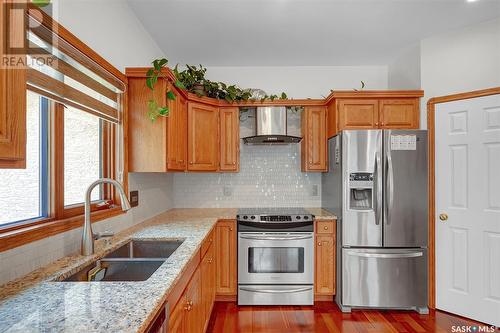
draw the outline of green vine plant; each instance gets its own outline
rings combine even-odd
[[[235,85],[229,85],[223,82],[212,81],[205,78],[207,69],[200,64],[199,66],[187,65],[184,70],[179,70],[178,64],[172,70],[176,79],[174,85],[178,88],[195,94],[199,97],[208,97],[227,101],[229,104],[238,101],[258,101],[263,102],[266,100],[274,101],[279,99],[283,100],[288,99],[287,94],[283,92],[279,95],[274,94],[270,95],[266,94],[262,95],[257,98],[253,95],[253,89],[243,89]],[[161,78],[167,81],[167,76],[161,71],[168,65],[168,60],[163,58],[152,61],[153,67],[148,70],[146,76],[146,86],[153,91],[155,86]],[[148,110],[148,116],[153,122],[159,117],[167,117],[170,112],[168,106],[159,105],[155,99],[152,99],[147,102]],[[170,90],[165,93],[168,100],[175,100],[176,96],[174,92]]]

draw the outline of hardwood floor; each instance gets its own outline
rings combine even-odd
[[[398,332],[417,333],[432,332],[447,333],[452,332],[452,325],[484,325],[467,319],[438,311],[433,311],[428,315],[423,315],[410,311],[366,311],[358,310],[348,314],[343,314],[333,302],[317,302],[314,307],[298,306],[278,306],[274,307],[254,306],[237,307],[235,302],[216,302],[214,307],[207,332],[212,333],[228,332],[235,333],[270,333],[317,332],[326,333],[330,332],[363,333],[382,333],[387,332],[394,333]]]

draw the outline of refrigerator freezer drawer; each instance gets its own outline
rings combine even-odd
[[[349,249],[343,248],[342,253],[343,266],[342,279],[342,304],[349,307],[368,307],[410,309],[427,307],[427,249]]]
[[[239,285],[238,290],[238,305],[313,305],[314,301],[314,290],[313,285]]]

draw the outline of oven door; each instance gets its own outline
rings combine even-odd
[[[292,233],[280,232],[238,232],[238,243],[239,247],[238,256],[238,284],[313,284],[314,276],[313,264],[314,256],[313,247],[314,243],[313,232],[296,232]]]

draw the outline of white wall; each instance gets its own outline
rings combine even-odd
[[[421,71],[420,42],[414,45],[409,47],[399,54],[388,66],[388,89],[392,89],[396,90],[401,89],[421,89]]]
[[[321,98],[329,95],[331,89],[342,90],[351,90],[354,88],[360,88],[360,81],[364,81],[366,85],[365,89],[387,89],[387,66],[301,66],[297,67],[208,67],[206,77],[212,80],[221,81],[238,84],[241,88],[261,88],[269,94],[277,94],[283,92],[287,93],[290,98],[300,99],[301,98]]]
[[[121,71],[130,66],[146,66],[152,59],[162,56],[162,52],[128,7],[125,1],[117,0],[60,0],[54,4],[54,17],[65,27]],[[4,283],[28,273],[53,261],[65,256],[77,253],[80,247],[81,227],[68,232],[34,242],[0,253],[0,284]],[[139,207],[133,209],[126,214],[94,224],[94,228],[96,232],[107,230],[118,232],[152,217],[173,207],[173,199],[172,195],[173,179],[171,174],[129,174],[129,190],[139,190],[140,196]]]
[[[421,126],[426,129],[426,105],[428,98],[500,86],[500,19],[491,21],[421,40],[421,79],[422,87],[425,91],[425,96],[422,100],[421,109]]]
[[[54,17],[65,27],[121,71],[124,71],[125,67],[146,66],[159,57],[164,57],[163,53],[124,0],[57,0],[54,5]]]

